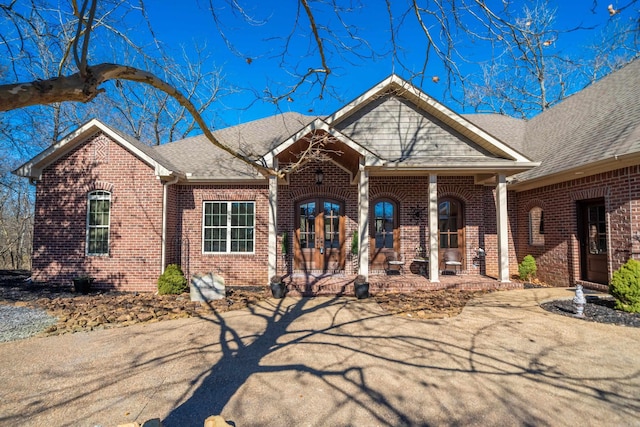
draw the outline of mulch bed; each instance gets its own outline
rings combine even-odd
[[[635,327],[640,327],[640,313],[628,313],[615,309],[615,300],[608,296],[604,297],[592,295],[585,295],[586,302],[581,319],[588,321],[613,324],[622,326]],[[550,312],[566,316],[575,317],[576,308],[572,300],[557,300],[541,304],[542,308]]]
[[[190,301],[188,294],[162,296],[149,293],[115,292],[95,292],[85,295],[74,293],[72,287],[37,283],[28,281],[29,273],[25,271],[0,271],[0,303],[46,310],[49,314],[58,318],[58,323],[47,330],[46,334],[53,335],[70,332],[117,327],[187,317],[210,315],[214,312],[219,313],[246,308],[272,296],[267,287],[227,287],[226,298],[205,303]],[[469,300],[489,291],[438,290],[434,291],[417,291],[409,294],[399,293],[380,293],[372,297],[388,314],[415,319],[435,319],[455,316],[460,313]],[[585,320],[640,327],[640,315],[624,313],[614,309],[612,300],[594,296],[587,296],[587,304],[584,311]],[[544,309],[562,315],[573,316],[574,308],[572,300],[562,300],[542,304]]]
[[[242,309],[272,296],[267,287],[227,287],[225,299],[203,303],[190,301],[189,295],[157,295],[150,293],[116,292],[92,292],[87,295],[75,293],[71,287],[29,282],[29,272],[16,272],[0,271],[0,304],[10,304],[24,307],[44,309],[49,314],[58,318],[58,323],[48,329],[45,333],[51,335],[88,330],[108,328],[187,317],[201,316]],[[431,319],[449,317],[459,314],[469,300],[484,292],[443,291],[420,291],[409,294],[389,293],[376,294],[373,297],[385,311],[393,315],[419,319]]]

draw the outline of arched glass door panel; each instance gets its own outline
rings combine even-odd
[[[326,199],[314,199],[301,202],[297,208],[295,250],[294,258],[295,262],[294,269],[309,271],[311,270],[332,271],[344,269],[344,205],[337,201]]]

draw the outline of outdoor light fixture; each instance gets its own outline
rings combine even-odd
[[[322,185],[323,183],[324,174],[322,170],[319,167],[316,171],[316,185]]]

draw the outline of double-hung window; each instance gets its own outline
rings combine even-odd
[[[93,191],[88,194],[87,227],[87,255],[109,255],[110,213],[111,195],[108,191]]]
[[[218,201],[216,202],[204,202],[203,211],[203,253],[250,253],[254,252],[255,236],[255,202],[228,202]]]

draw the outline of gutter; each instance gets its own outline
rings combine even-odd
[[[162,215],[162,231],[161,254],[161,274],[165,272],[166,249],[166,240],[167,218],[167,207],[168,191],[168,187],[178,182],[179,178],[180,177],[176,176],[170,181],[163,182],[163,192]]]

